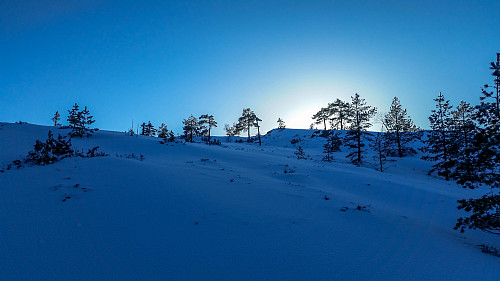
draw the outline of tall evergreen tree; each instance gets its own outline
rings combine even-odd
[[[351,97],[352,101],[351,102],[352,115],[353,117],[347,133],[344,139],[344,143],[347,144],[352,151],[346,156],[350,159],[353,164],[360,165],[363,161],[364,146],[363,140],[367,140],[371,139],[371,135],[366,131],[371,125],[369,122],[371,117],[373,117],[376,113],[376,108],[366,105],[365,100],[360,98],[359,94],[356,93],[354,97]]]
[[[451,111],[452,107],[442,94],[441,91],[437,98],[433,99],[436,103],[435,110],[432,110],[432,114],[428,118],[430,122],[431,131],[428,132],[427,138],[424,142],[425,146],[422,151],[429,153],[421,158],[425,160],[436,162],[429,173],[437,171],[439,175],[444,176],[448,181],[449,179],[450,171],[454,164],[451,155],[454,148],[454,144],[452,128],[452,118]]]
[[[212,126],[213,127],[217,127],[217,123],[214,118],[213,115],[204,114],[199,117],[199,123],[202,136],[203,135],[204,135],[208,136],[208,140],[207,143],[210,143],[211,133]]]
[[[459,179],[471,177],[473,172],[473,161],[471,157],[473,138],[475,134],[476,126],[473,120],[474,108],[468,103],[461,101],[460,105],[455,108],[455,110],[451,111],[452,117],[451,127],[453,144],[450,155],[453,165],[450,172],[450,177],[456,180]]]
[[[384,137],[383,132],[376,132],[375,135],[374,141],[370,143],[371,148],[374,150],[376,154],[372,157],[376,160],[379,167],[379,171],[382,172],[384,171],[383,167],[387,159],[386,152],[387,150],[385,145],[385,141]]]
[[[57,113],[55,113],[53,118],[51,119],[54,123],[54,126],[59,126],[62,124],[59,124],[59,120],[61,119],[60,115],[58,111],[55,112]]]
[[[472,213],[469,217],[459,218],[457,223],[454,229],[459,229],[463,232],[466,228],[473,229],[478,229],[495,234],[500,235],[500,123],[500,116],[498,94],[498,88],[500,85],[500,53],[497,53],[497,62],[492,64],[494,80],[497,87],[497,96],[493,95],[493,92],[488,92],[483,88],[482,93],[481,102],[477,107],[472,119],[477,123],[476,133],[472,139],[472,143],[470,151],[472,173],[457,178],[457,182],[463,186],[474,189],[484,185],[490,188],[483,198],[458,200],[459,204],[458,208]]]
[[[239,117],[238,122],[235,127],[238,134],[241,132],[246,132],[248,133],[248,137],[247,142],[251,142],[250,132],[250,128],[255,126],[257,124],[257,120],[258,118],[254,112],[249,108],[244,108],[241,117]]]
[[[314,122],[317,124],[321,124],[322,122],[324,126],[324,130],[327,130],[326,123],[329,119],[330,115],[330,110],[327,108],[321,108],[317,113],[313,115],[312,119],[316,121]]]
[[[387,144],[392,144],[389,148],[388,152],[399,157],[402,157],[417,152],[409,146],[410,143],[420,138],[421,134],[411,119],[407,114],[406,109],[403,109],[398,98],[394,96],[389,112],[384,116],[383,121],[385,127],[387,131],[384,135],[387,141]]]
[[[183,124],[184,124],[183,128],[184,134],[184,139],[186,139],[186,141],[193,142],[193,137],[195,137],[199,135],[200,127],[198,119],[192,115],[191,114],[188,118],[183,120]]]
[[[329,114],[331,117],[330,121],[331,125],[332,128],[336,127],[337,129],[344,130],[344,128],[346,128],[350,121],[352,113],[351,112],[350,104],[339,99],[337,99],[332,103],[328,104]]]
[[[257,133],[259,144],[260,147],[262,144],[261,138],[260,129],[259,121],[263,121],[260,118],[256,117],[254,125],[257,129]]]

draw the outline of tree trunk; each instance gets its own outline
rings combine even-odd
[[[258,133],[259,146],[261,146],[261,141],[260,130],[260,126],[257,125]]]

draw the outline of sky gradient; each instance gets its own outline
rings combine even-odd
[[[427,117],[434,106],[434,99],[440,90],[455,106],[462,100],[477,104],[481,86],[492,81],[489,64],[500,50],[500,1],[172,1],[0,1],[0,121],[9,122],[21,121],[49,125],[56,109],[62,113],[64,122],[68,111],[74,103],[88,106],[96,121],[94,125],[100,129],[124,131],[134,124],[150,121],[156,126],[164,123],[176,133],[181,133],[181,121],[191,115],[213,114],[220,126],[214,133],[224,135],[223,124],[237,121],[243,108],[250,107],[262,120],[262,132],[277,127],[276,121],[280,116],[289,128],[307,128],[312,121],[311,116],[324,106],[338,98],[348,101],[356,93],[382,112],[387,111],[394,96],[398,98],[419,127],[429,128]]]

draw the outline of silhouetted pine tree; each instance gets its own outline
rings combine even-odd
[[[437,171],[438,175],[444,176],[448,181],[449,179],[450,171],[454,164],[451,154],[453,153],[455,143],[453,139],[452,123],[453,123],[451,112],[452,107],[449,103],[440,92],[437,98],[433,99],[436,101],[436,108],[429,117],[431,131],[428,132],[427,139],[423,141],[426,146],[421,150],[429,154],[422,157],[424,160],[436,162],[432,167],[429,173]]]
[[[183,136],[186,141],[193,142],[193,137],[199,136],[200,132],[200,126],[197,118],[192,115],[191,114],[188,118],[183,120],[184,127],[183,125],[184,136]]]
[[[157,130],[154,127],[150,121],[149,121],[147,125],[147,131],[149,132],[149,136],[156,136],[156,134]]]
[[[141,135],[148,136],[156,136],[156,133],[157,131],[152,124],[151,121],[148,121],[148,123],[142,123],[141,128]]]
[[[377,132],[373,141],[373,142],[370,143],[370,147],[374,150],[376,154],[372,157],[376,160],[379,167],[379,171],[382,172],[384,171],[383,166],[384,168],[384,165],[387,160],[387,149],[385,143],[384,133],[382,132]]]
[[[166,138],[169,132],[167,126],[163,123],[162,123],[159,128],[158,131],[158,137],[164,139]]]
[[[94,129],[90,129],[90,125],[94,123],[93,116],[91,116],[86,106],[83,111],[79,111],[79,107],[76,102],[72,109],[67,111],[69,114],[67,120],[72,131],[68,134],[71,136],[83,137],[84,136],[89,137],[94,131]]]
[[[450,155],[453,165],[450,170],[450,177],[454,179],[454,180],[470,178],[473,172],[473,159],[471,158],[473,138],[476,132],[476,126],[473,120],[474,108],[468,103],[461,101],[460,105],[456,107],[456,110],[451,111],[452,117],[451,128],[453,145]]]
[[[350,121],[352,114],[350,106],[350,104],[339,99],[336,99],[334,102],[329,104],[328,108],[330,112],[329,115],[331,116],[330,120],[331,126],[333,129],[334,127],[338,129],[343,130],[346,128]]]
[[[238,122],[235,127],[238,135],[241,132],[246,132],[248,133],[248,137],[247,142],[251,142],[252,140],[250,136],[250,128],[256,125],[257,123],[257,119],[258,119],[254,112],[249,108],[244,108],[241,117],[239,117]]]
[[[285,129],[286,125],[285,127],[285,122],[280,118],[279,117],[277,121],[278,125],[278,129]]]
[[[206,136],[208,137],[207,142],[208,143],[210,143],[211,133],[212,126],[213,127],[217,127],[217,123],[214,118],[213,115],[204,114],[199,117],[199,122],[200,126],[201,134]]]
[[[500,143],[500,115],[498,94],[500,85],[500,53],[497,53],[497,63],[491,63],[496,87],[496,97],[493,92],[487,92],[483,87],[480,105],[476,106],[476,111],[473,115],[473,119],[477,124],[476,128],[477,132],[473,137],[470,152],[472,173],[461,176],[457,178],[457,182],[463,186],[474,189],[484,185],[489,187],[489,191],[481,198],[477,199],[468,199],[458,200],[459,204],[458,208],[472,213],[469,217],[459,218],[455,228],[463,232],[466,228],[473,229],[479,229],[483,231],[495,234],[500,235]]]
[[[55,113],[53,118],[51,119],[54,123],[54,126],[59,126],[62,124],[59,124],[59,120],[61,119],[60,115],[58,111],[55,112],[57,113]]]
[[[327,128],[326,125],[326,121],[329,119],[330,115],[330,110],[327,108],[321,108],[317,113],[313,115],[312,119],[316,121],[314,122],[317,124],[321,124],[322,122],[324,126],[324,130],[328,129]]]
[[[344,139],[344,143],[353,151],[349,153],[346,157],[350,159],[353,164],[360,165],[363,161],[363,153],[365,153],[363,140],[371,140],[371,135],[366,131],[371,125],[369,122],[370,118],[374,116],[376,112],[376,108],[366,105],[365,100],[360,98],[359,94],[356,93],[354,97],[352,97],[351,107],[352,113],[353,118],[348,131]]]
[[[234,124],[231,126],[229,124],[225,124],[224,127],[225,132],[228,137],[228,142],[231,142],[231,137],[237,135],[238,133],[236,127],[236,123],[232,123]]]
[[[387,145],[389,145],[387,151],[392,155],[397,155],[399,158],[407,155],[416,153],[416,150],[409,146],[409,144],[421,138],[421,133],[407,114],[406,109],[403,109],[398,98],[394,96],[389,112],[384,116],[383,121],[385,127],[387,131],[384,135]]]
[[[326,140],[324,147],[323,153],[327,154],[324,156],[323,161],[329,161],[327,162],[333,161],[333,157],[332,153],[335,152],[340,151],[341,139],[339,138],[339,134],[334,131],[336,130],[331,130]]]

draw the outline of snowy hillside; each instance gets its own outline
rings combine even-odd
[[[85,150],[96,146],[110,156],[90,158],[71,157],[50,165],[6,169],[8,164],[27,155],[36,139],[45,140],[48,132],[67,134],[66,130],[36,125],[0,123],[0,187],[0,280],[500,280],[500,258],[482,252],[478,244],[500,248],[500,238],[478,231],[468,231],[462,234],[452,229],[457,218],[466,214],[456,210],[457,199],[477,197],[485,190],[465,190],[455,184],[427,174],[431,163],[420,160],[418,155],[391,162],[384,173],[377,171],[373,163],[358,168],[347,162],[345,148],[334,154],[335,162],[321,162],[324,137],[311,137],[313,130],[274,130],[263,137],[263,145],[228,142],[225,136],[221,146],[192,143],[160,144],[157,138],[128,136],[120,132],[99,131],[89,138],[72,140],[74,146]],[[299,160],[293,155],[299,145],[303,147],[309,159]],[[301,139],[292,145],[291,139]]]

